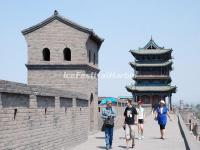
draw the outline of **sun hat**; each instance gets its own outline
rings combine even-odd
[[[160,105],[161,103],[164,104],[166,103],[164,102],[166,101],[162,100],[160,101]]]

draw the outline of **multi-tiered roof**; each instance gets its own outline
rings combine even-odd
[[[172,54],[172,49],[166,49],[157,45],[152,38],[151,38],[149,42],[142,48],[136,49],[138,50],[130,50],[131,54],[135,57],[135,61],[134,62],[130,62],[131,67],[135,70],[135,74],[133,78],[134,81],[135,79],[135,84],[130,85],[125,88],[130,92],[134,93],[145,92],[159,92],[157,93],[162,92],[174,93],[176,92],[176,88],[175,86],[171,86],[171,82],[170,71],[172,71],[172,63],[173,65],[172,59],[171,52]]]

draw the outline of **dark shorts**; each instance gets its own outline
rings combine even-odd
[[[165,128],[166,125],[162,124],[161,124],[160,125],[160,130],[166,129]]]
[[[144,119],[138,119],[138,123],[140,124],[144,124]]]

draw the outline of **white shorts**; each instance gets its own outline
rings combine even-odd
[[[130,125],[126,124],[125,127],[125,137],[127,140],[132,139],[136,138],[135,137],[134,125]]]

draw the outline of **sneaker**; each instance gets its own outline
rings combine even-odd
[[[106,150],[109,150],[110,146],[108,145],[106,145]]]
[[[165,140],[165,138],[163,137],[160,138],[163,140]]]
[[[132,148],[136,147],[135,146],[135,143],[133,139],[132,144]]]

